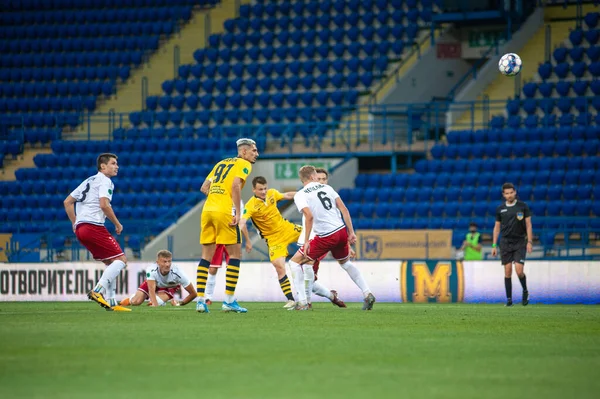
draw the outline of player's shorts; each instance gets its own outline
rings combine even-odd
[[[305,240],[304,231],[302,230],[299,236],[298,241],[297,240],[298,245],[303,246],[305,242]],[[314,232],[311,232],[310,237],[309,235],[309,240],[314,238],[315,237]]]
[[[214,267],[218,268],[222,267],[223,260],[224,256],[227,264],[228,264],[230,258],[225,246],[226,245],[218,244],[220,245],[216,245],[215,253],[211,261],[210,267]]]
[[[156,288],[156,292],[157,294],[161,292],[165,293],[168,295],[169,299],[173,299],[174,295],[177,291],[179,287],[180,286],[175,286],[177,287],[168,287],[170,288],[162,287],[158,287]],[[142,292],[146,295],[146,298],[149,298],[148,284],[146,280],[140,285],[141,286],[137,289]]]
[[[87,223],[81,223],[77,225],[75,233],[78,240],[92,255],[95,260],[103,261],[113,259],[125,254],[117,242],[105,227]]]
[[[203,211],[201,217],[201,225],[200,244],[206,245],[213,244],[233,245],[241,243],[241,234],[238,226],[229,226],[233,219],[233,216],[219,212]]]
[[[300,235],[301,230],[301,226],[294,225],[287,228],[274,237],[266,239],[269,250],[270,261],[283,257],[287,257],[289,255],[288,248],[289,245],[297,242]]]
[[[318,235],[309,241],[309,250],[307,254],[304,253],[303,247],[300,248],[299,252],[311,260],[316,260],[321,258],[329,252],[331,252],[334,258],[339,261],[347,259],[350,254],[350,248],[348,242],[348,235],[346,227],[342,226],[340,229],[324,237],[318,236]]]
[[[526,259],[527,249],[527,244],[525,240],[516,242],[513,242],[501,240],[500,245],[500,256],[502,264],[503,265],[514,263],[524,264]]]

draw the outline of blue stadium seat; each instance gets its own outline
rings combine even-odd
[[[544,201],[538,201],[536,200],[529,204],[533,216],[536,217],[544,217],[546,213],[547,203]]]
[[[379,218],[387,218],[389,214],[390,210],[390,206],[388,204],[384,203],[378,203],[376,207],[375,208],[375,215]]]

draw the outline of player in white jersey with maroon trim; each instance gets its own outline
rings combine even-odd
[[[300,264],[307,260],[313,261],[330,252],[355,283],[362,290],[364,298],[363,310],[371,310],[376,299],[371,292],[360,271],[350,260],[350,246],[356,242],[356,237],[348,210],[337,192],[328,185],[319,183],[316,169],[310,165],[305,165],[299,171],[299,176],[304,186],[294,197],[294,201],[299,211],[304,215],[306,224],[303,234],[305,235],[305,245],[290,259],[290,265],[293,272],[298,301],[297,310],[307,310],[314,281],[314,271],[312,266]],[[310,240],[310,233],[314,230],[315,237]],[[305,292],[305,281],[308,281],[308,290]]]
[[[79,242],[90,251],[94,258],[104,263],[107,267],[93,290],[88,293],[88,298],[94,301],[107,310],[130,311],[129,309],[118,306],[115,299],[116,287],[116,279],[126,266],[127,260],[122,249],[104,225],[107,217],[115,225],[116,233],[120,234],[123,229],[110,204],[114,188],[111,178],[118,174],[117,155],[109,153],[103,153],[98,156],[97,161],[98,173],[84,180],[64,201],[64,206]]]
[[[160,250],[157,254],[156,262],[146,271],[146,281],[140,285],[136,293],[129,298],[126,298],[119,303],[123,306],[136,306],[140,305],[148,298],[150,306],[161,306],[170,301],[175,306],[181,306],[193,301],[198,296],[194,285],[183,271],[176,265],[172,263],[172,253],[167,250]],[[174,294],[181,285],[189,294],[180,302],[173,300]]]
[[[317,281],[318,279],[318,273],[320,262],[326,255],[325,253],[322,257],[309,262],[303,263],[307,265],[312,265],[315,277],[312,287],[312,293],[330,300],[335,305],[341,308],[345,308],[347,307],[344,302],[340,299],[336,290],[330,290],[321,283]],[[324,184],[328,184],[328,179],[329,175],[326,169],[320,168],[316,168],[318,182]],[[304,232],[305,228],[305,218],[303,215],[302,220],[302,232],[299,237],[298,242],[299,246],[303,247],[305,243],[305,237]],[[350,258],[353,259],[356,255],[351,247],[350,250]],[[314,231],[310,231],[309,240],[315,237]],[[309,307],[312,307],[310,300],[308,303]],[[309,295],[307,291],[307,299]]]

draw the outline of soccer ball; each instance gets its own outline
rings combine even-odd
[[[522,60],[517,54],[513,53],[507,53],[500,58],[499,65],[499,69],[502,74],[506,76],[514,76],[518,74],[521,70],[522,66]]]

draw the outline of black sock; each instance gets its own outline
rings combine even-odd
[[[210,261],[202,258],[197,267],[197,281],[196,279],[197,295],[199,297],[204,297],[205,293],[205,290],[207,282],[208,272],[210,265]]]
[[[527,288],[526,275],[523,274],[523,277],[519,277],[520,282],[523,289],[523,291],[528,291]]]
[[[512,300],[512,279],[510,278],[505,278],[504,280],[505,284],[506,296],[508,300]]]
[[[291,283],[288,278],[285,274],[279,281],[281,289],[288,300],[294,300],[294,298],[291,291]]]

